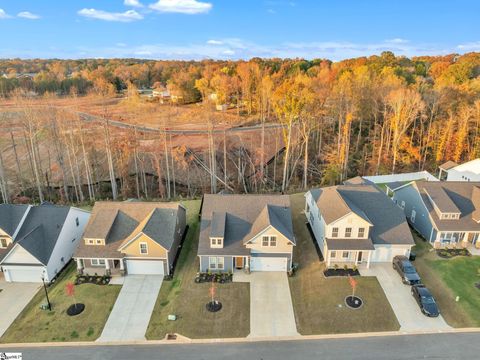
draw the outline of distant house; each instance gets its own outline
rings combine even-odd
[[[200,272],[228,272],[237,269],[248,269],[252,271],[289,271],[292,266],[292,254],[295,241],[292,222],[289,196],[283,195],[204,195],[201,210],[201,223],[198,253],[200,264]]]
[[[48,205],[33,206],[29,205],[12,205],[2,204],[0,208],[0,265],[4,273],[6,282],[41,282],[43,278],[47,283],[55,278],[70,260],[80,241],[81,236],[91,213],[73,207]]]
[[[459,165],[453,161],[449,161],[439,166],[439,179],[445,181],[480,181],[480,158],[467,162]]]
[[[166,87],[162,86],[154,89],[153,89],[152,93],[152,97],[160,99],[159,100],[161,104],[165,103],[170,102],[171,98],[171,96],[170,92]]]
[[[90,220],[87,226],[81,242],[74,256],[77,262],[77,268],[79,272],[92,275],[96,273],[101,274],[114,275],[135,274],[146,275],[151,274],[166,275],[170,274],[180,245],[186,229],[186,211],[184,207],[177,203],[145,202],[99,202],[95,203]]]
[[[405,185],[394,192],[393,199],[404,212],[410,224],[428,241],[436,247],[453,244],[458,244],[464,247],[472,245],[480,246],[480,190],[480,182],[451,181],[445,182],[435,182],[417,181]]]
[[[375,185],[371,185],[359,183],[358,185],[342,185],[313,189],[306,193],[306,203],[305,214],[328,268],[335,265],[364,265],[368,268],[372,262],[391,262],[395,255],[404,255],[408,256],[414,243],[411,233],[402,211],[379,189]]]

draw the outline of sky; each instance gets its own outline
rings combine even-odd
[[[378,54],[388,49],[399,55],[437,55],[480,51],[479,0],[327,0],[60,0],[0,0],[0,58],[123,58],[128,57],[152,59],[248,59],[253,57],[326,58],[334,60]]]

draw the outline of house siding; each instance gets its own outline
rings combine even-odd
[[[186,226],[186,211],[183,206],[179,206],[178,210],[178,214],[176,227],[175,234],[175,239],[169,252],[168,253],[168,263],[167,267],[172,267],[180,245],[181,241],[185,234]],[[166,274],[170,274],[170,269],[167,269]]]
[[[429,214],[417,189],[412,185],[408,185],[394,192],[393,199],[396,204],[399,206],[403,200],[405,204],[404,212],[408,222],[415,229],[427,240],[433,242],[436,237],[436,233],[434,230],[434,237],[430,239],[432,232],[433,226],[430,219]],[[415,210],[416,214],[414,223],[412,223],[411,218],[412,210]]]
[[[145,234],[141,234],[140,236],[133,241],[127,246],[121,250],[125,255],[129,257],[150,258],[167,258],[167,253],[166,249],[161,246]],[[140,243],[147,243],[147,250],[148,254],[144,254],[140,253]]]
[[[260,233],[251,240],[246,246],[246,248],[250,249],[252,253],[266,254],[271,253],[278,253],[291,254],[293,251],[293,246],[291,242],[282,234],[271,226],[265,230]],[[277,242],[275,247],[266,247],[262,246],[262,242],[263,236],[276,236]]]
[[[323,254],[324,251],[324,235],[325,223],[320,213],[317,205],[310,192],[306,193],[306,203],[307,205],[305,211],[306,216],[309,223],[314,234],[316,240]]]
[[[210,270],[210,272],[228,272],[233,271],[233,257],[231,256],[223,256],[224,260],[224,269],[222,270]],[[209,256],[207,256],[201,255],[203,256],[199,256],[200,260],[200,271],[203,272],[208,272],[209,270]],[[223,257],[221,256],[216,256],[219,257]]]

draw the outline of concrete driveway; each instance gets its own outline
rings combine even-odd
[[[403,284],[399,275],[392,267],[390,263],[380,263],[371,265],[370,269],[360,269],[361,275],[366,276],[376,276],[388,299],[394,311],[401,326],[400,331],[446,330],[451,328],[444,320],[442,316],[435,318],[430,318],[422,314],[417,303],[411,294],[411,287]]]
[[[163,275],[130,275],[126,277],[122,288],[100,337],[97,341],[105,342],[108,341],[126,341],[145,340],[145,335],[163,280]]]
[[[37,283],[10,283],[4,281],[3,273],[0,273],[0,292],[0,307],[1,311],[0,322],[0,338],[8,328],[31,300],[41,287],[41,285]]]
[[[299,335],[297,331],[287,274],[283,272],[253,272],[249,275],[241,274],[236,275],[233,281],[246,282],[250,282],[250,333],[248,337],[266,337],[289,336],[295,336]]]

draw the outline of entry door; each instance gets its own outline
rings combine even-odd
[[[235,267],[238,269],[242,269],[244,266],[244,258],[242,257],[236,257],[235,260]]]
[[[363,257],[363,252],[361,251],[358,252],[357,261],[360,262],[361,262]]]

